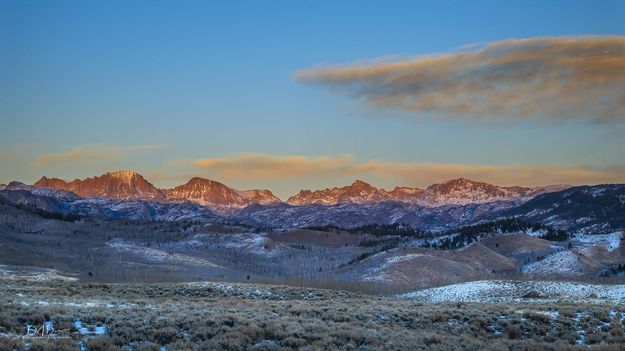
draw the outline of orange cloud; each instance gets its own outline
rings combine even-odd
[[[343,155],[336,157],[316,157],[312,158],[298,155],[286,156],[277,156],[258,153],[243,153],[234,155],[228,158],[214,158],[200,159],[195,161],[195,166],[200,169],[225,177],[234,178],[254,178],[258,179],[267,178],[281,178],[299,176],[317,176],[329,173],[345,172],[347,167],[352,163],[352,158],[348,155]]]
[[[133,153],[165,148],[169,145],[153,144],[155,145],[138,145],[122,147],[114,147],[98,145],[86,145],[80,146],[68,151],[53,153],[46,153],[38,156],[32,161],[35,166],[43,167],[58,164],[65,164],[97,161],[114,160]]]
[[[464,177],[501,185],[540,185],[564,183],[573,184],[617,183],[625,181],[625,167],[599,167],[580,165],[550,166],[544,165],[511,164],[503,165],[477,165],[422,163],[399,163],[372,161],[358,163],[349,155],[313,157],[299,156],[281,156],[253,153],[244,153],[222,158],[211,158],[192,161],[195,167],[211,176],[230,181],[254,181],[260,179],[277,180],[289,178],[316,177],[322,176],[326,179],[349,178],[377,179],[389,184],[424,186],[455,178]]]
[[[398,179],[408,184],[418,184],[427,185],[451,179],[462,177],[478,180],[500,185],[514,185],[581,184],[620,183],[625,182],[625,167],[597,167],[580,165],[564,166],[531,165],[523,164],[487,165],[439,164],[404,163],[392,163],[372,161],[353,166],[352,170],[355,175],[364,174],[372,174],[378,177]]]
[[[625,36],[576,36],[572,37],[542,37],[530,39],[512,39],[488,44],[474,51],[470,47],[456,53],[426,56],[394,61],[379,60],[340,66],[321,66],[296,72],[294,78],[300,82],[325,85],[348,92],[374,106],[420,113],[438,112],[450,117],[459,116],[470,116],[474,118],[496,120],[532,117],[550,118],[560,120],[575,119],[605,122],[625,119]]]
[[[88,148],[86,149],[74,149],[66,152],[48,153],[37,156],[33,161],[34,165],[42,167],[54,164],[63,164],[84,161],[113,160],[119,157],[119,151],[93,148],[95,149]]]

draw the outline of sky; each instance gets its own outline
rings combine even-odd
[[[625,182],[625,1],[194,1],[0,1],[0,184],[15,180],[32,183],[43,175],[68,179],[91,177],[113,170],[136,170],[157,186],[166,188],[185,183],[192,175],[214,179],[238,189],[268,188],[284,199],[300,190],[342,186],[361,178],[378,187],[425,186],[461,176],[502,185],[588,184]]]

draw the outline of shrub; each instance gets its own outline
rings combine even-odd
[[[112,339],[107,336],[102,336],[94,338],[87,340],[87,349],[90,351],[116,351],[121,349],[114,344]]]
[[[505,332],[509,339],[519,339],[522,335],[522,331],[519,325],[510,325],[505,328]]]
[[[66,338],[50,338],[46,339],[35,339],[33,340],[29,349],[31,351],[69,351],[80,350],[79,346],[73,340]]]
[[[429,346],[433,344],[439,344],[443,341],[443,337],[440,335],[436,333],[435,333],[433,334],[432,334],[423,338],[423,343],[424,341],[425,345]]]
[[[7,337],[0,337],[0,351],[6,351],[23,350],[23,343],[19,342],[16,339]]]

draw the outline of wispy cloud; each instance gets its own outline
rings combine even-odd
[[[85,145],[79,146],[67,151],[52,153],[45,153],[38,156],[32,161],[35,166],[43,167],[53,165],[62,165],[74,163],[95,162],[111,160],[115,160],[128,155],[138,152],[142,152],[160,149],[169,147],[168,145],[158,144],[152,145],[115,146],[93,145]]]
[[[377,107],[400,109],[420,116],[432,112],[452,118],[461,116],[484,120],[505,120],[531,117],[561,120],[584,120],[596,122],[612,122],[625,119],[625,36],[573,36],[569,37],[541,37],[529,39],[512,39],[491,43],[474,50],[472,46],[450,54],[431,55],[401,60],[377,60],[338,66],[320,66],[295,72],[294,78],[301,82],[324,85],[348,92],[370,104]]]
[[[14,156],[14,152],[10,151],[0,151],[0,158],[8,158]]]
[[[250,181],[265,179],[273,181],[289,178],[316,177],[322,176],[326,179],[346,178],[371,178],[381,180],[388,184],[413,185],[423,186],[455,178],[464,177],[502,185],[539,185],[563,183],[574,184],[612,183],[625,181],[625,167],[600,167],[584,165],[561,165],[563,166],[516,164],[493,165],[438,164],[434,163],[400,163],[373,161],[357,162],[349,155],[313,157],[295,155],[289,156],[282,156],[253,153],[231,155],[230,157],[200,159],[192,162],[197,169],[208,176],[213,176],[225,181]]]
[[[461,177],[502,185],[514,185],[585,184],[610,183],[623,182],[625,178],[625,167],[601,167],[586,165],[540,165],[518,164],[489,165],[441,164],[419,163],[394,163],[370,161],[365,163],[355,165],[350,170],[355,174],[371,174],[381,178],[391,178],[400,180],[407,184],[421,184],[426,185]]]
[[[225,177],[238,178],[254,178],[258,179],[269,178],[283,178],[299,176],[316,176],[325,175],[329,173],[345,172],[353,162],[351,156],[347,155],[342,155],[335,157],[310,157],[298,155],[284,156],[278,156],[259,153],[244,153],[225,158],[208,158],[196,160],[194,163],[197,168]]]
[[[137,145],[131,146],[121,147],[121,149],[131,151],[146,151],[162,149],[171,147],[171,145],[167,144],[143,144],[141,145]]]

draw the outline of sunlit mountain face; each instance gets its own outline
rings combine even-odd
[[[78,179],[68,182],[63,179],[43,177],[33,184],[34,187],[68,191],[82,197],[99,197],[113,199],[123,199],[150,200],[162,202],[188,201],[207,206],[221,206],[239,208],[255,203],[263,205],[282,202],[267,189],[237,190],[216,181],[198,177],[194,177],[184,184],[168,189],[158,189],[138,173],[130,171],[116,171],[82,180]],[[522,202],[542,193],[563,190],[571,186],[561,185],[538,187],[502,187],[460,178],[429,186],[425,189],[402,187],[397,186],[391,191],[377,188],[361,180],[356,180],[350,185],[344,187],[319,190],[301,190],[286,201],[289,205],[307,205],[314,204],[327,205],[376,203],[387,201],[398,201],[417,204],[431,207],[514,200]]]

